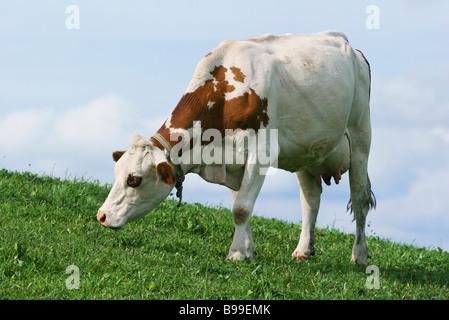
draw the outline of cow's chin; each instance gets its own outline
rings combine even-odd
[[[133,222],[139,220],[145,216],[149,213],[150,213],[151,210],[149,210],[142,213],[138,214],[132,216],[127,219],[126,223]]]
[[[135,209],[133,210],[135,211],[130,214],[126,215],[120,219],[117,220],[117,227],[113,226],[112,228],[118,230],[123,228],[127,223],[132,222],[139,220],[145,216],[153,210],[156,206],[151,203],[147,203],[147,204],[142,207],[142,208]]]
[[[125,224],[124,224],[120,226],[104,226],[106,227],[113,230],[119,230],[123,229]]]
[[[107,213],[103,211],[99,211],[97,215],[97,219],[101,224],[101,225],[110,229],[117,230],[123,229],[126,224],[130,222],[138,220],[144,216],[145,216],[148,211],[138,214],[135,213],[131,215],[122,215],[124,216],[114,214],[109,212]],[[105,215],[106,218],[100,218]]]
[[[161,202],[155,201],[153,199],[149,201],[142,201],[138,203],[129,203],[126,208],[122,208],[112,207],[106,204],[103,205],[99,210],[97,214],[97,219],[102,226],[112,229],[117,230],[121,229],[129,222],[138,220],[142,218],[153,210]]]

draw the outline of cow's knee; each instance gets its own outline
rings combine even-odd
[[[245,206],[239,205],[238,205],[234,207],[232,212],[233,214],[233,218],[236,225],[242,225],[247,223],[249,218],[251,214],[251,210]]]

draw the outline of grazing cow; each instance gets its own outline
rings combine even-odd
[[[332,178],[338,184],[342,174],[349,170],[350,203],[356,222],[356,233],[351,260],[365,266],[367,257],[367,247],[365,237],[365,219],[370,208],[375,206],[375,199],[372,193],[367,168],[371,139],[369,100],[370,94],[370,66],[362,53],[352,48],[344,34],[335,30],[312,34],[265,35],[257,38],[237,41],[224,41],[201,60],[187,89],[176,107],[155,135],[148,139],[135,135],[131,138],[129,151],[114,152],[116,180],[105,202],[97,213],[97,219],[104,226],[120,230],[127,222],[141,218],[163,201],[176,185],[178,196],[182,196],[182,182],[186,173],[197,173],[207,181],[224,185],[230,189],[233,201],[232,213],[235,224],[234,238],[227,258],[235,260],[253,257],[254,245],[251,234],[250,219],[254,204],[264,181],[266,170],[270,166],[296,173],[300,187],[303,219],[299,243],[292,256],[296,258],[307,258],[314,254],[314,230],[319,207],[323,181],[329,186]],[[269,150],[274,151],[274,157],[260,157]],[[201,136],[201,140],[195,139],[195,132]]]

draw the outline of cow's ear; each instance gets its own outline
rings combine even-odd
[[[156,171],[158,179],[158,180],[162,180],[165,183],[171,185],[176,183],[176,178],[175,171],[173,165],[167,162],[160,162],[156,167]]]
[[[114,152],[113,152],[112,156],[114,161],[117,162],[122,156],[126,151],[116,151]]]

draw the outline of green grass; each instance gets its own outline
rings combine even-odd
[[[251,221],[257,254],[254,260],[233,262],[225,260],[231,242],[234,229],[231,211],[223,208],[212,208],[196,204],[184,204],[178,209],[175,200],[166,200],[150,214],[118,231],[102,228],[95,218],[96,212],[107,196],[110,186],[103,186],[96,182],[62,180],[28,173],[19,173],[0,170],[0,299],[439,299],[449,299],[449,254],[439,249],[435,250],[394,243],[377,237],[368,237],[369,257],[368,264],[377,266],[380,272],[379,289],[368,289],[366,268],[349,262],[354,237],[331,229],[316,229],[316,255],[309,260],[299,263],[290,257],[297,244],[300,232],[300,225],[253,216]],[[79,289],[68,289],[66,267],[76,265],[79,269]]]

